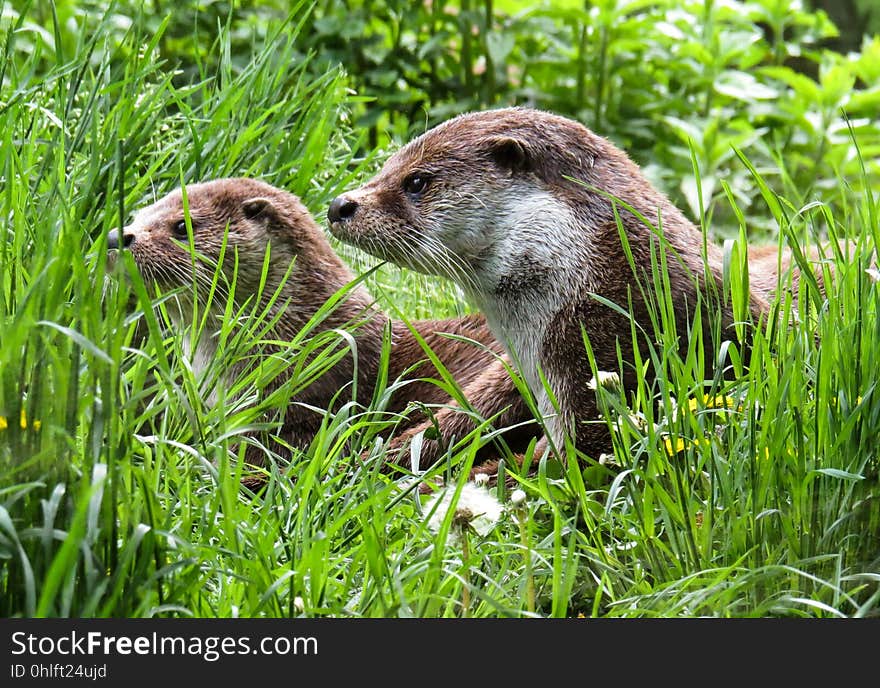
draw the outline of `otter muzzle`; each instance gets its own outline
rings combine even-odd
[[[120,234],[118,229],[113,229],[108,232],[107,239],[107,247],[109,250],[122,248],[120,247],[128,248],[134,239],[134,234],[127,234],[123,232],[122,237],[122,246],[120,246],[120,239],[119,241]]]
[[[345,221],[353,217],[358,207],[358,203],[341,194],[333,200],[330,205],[328,211],[328,221],[333,224]]]

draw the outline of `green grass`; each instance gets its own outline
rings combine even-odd
[[[357,458],[376,436],[369,411],[349,405],[333,416],[307,452],[291,452],[288,471],[272,470],[265,491],[257,495],[239,485],[238,440],[261,419],[251,408],[207,405],[198,380],[176,355],[181,345],[145,286],[107,273],[105,232],[130,218],[131,210],[180,184],[233,174],[257,176],[298,194],[321,221],[330,198],[370,175],[378,162],[352,158],[358,142],[346,118],[351,99],[340,72],[309,78],[297,48],[297,11],[289,23],[255,44],[253,60],[237,67],[225,56],[228,37],[221,29],[213,49],[221,67],[182,87],[152,50],[159,38],[134,25],[120,47],[95,31],[44,74],[34,67],[46,54],[5,60],[0,111],[2,163],[0,270],[0,503],[0,613],[4,616],[521,616],[863,616],[880,614],[880,389],[880,291],[867,272],[880,235],[878,192],[845,193],[852,180],[836,179],[846,207],[776,197],[753,171],[782,243],[804,249],[821,236],[849,237],[854,243],[848,255],[827,254],[836,276],[826,298],[811,279],[802,279],[796,308],[784,298],[775,305],[792,327],[764,324],[755,331],[751,365],[734,379],[704,384],[705,361],[670,354],[672,333],[659,327],[655,361],[658,380],[631,398],[600,389],[616,437],[615,465],[540,462],[531,476],[515,476],[527,496],[524,505],[512,506],[509,489],[492,490],[504,507],[497,523],[483,535],[462,531],[452,513],[432,528],[428,504],[409,483],[382,475],[379,463]],[[367,279],[383,306],[412,318],[460,313],[466,308],[454,287],[385,266]],[[243,330],[225,324],[215,372],[231,364],[260,333],[261,317],[250,312]],[[437,470],[459,491],[484,430],[460,443]],[[328,335],[305,338],[306,348],[286,351],[284,364],[331,363]],[[275,372],[269,365],[238,382],[245,397]],[[728,298],[741,298],[744,287],[732,267]],[[343,247],[336,247],[360,270],[369,263]],[[663,314],[663,274],[659,273],[658,318]],[[743,248],[729,245],[731,267]]]

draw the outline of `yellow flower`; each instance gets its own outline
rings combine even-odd
[[[26,430],[28,426],[26,415],[24,410],[22,409],[20,416],[20,421],[19,425],[22,430]],[[8,422],[5,416],[0,416],[0,431],[5,430],[8,426]],[[41,427],[41,420],[36,420],[31,423],[31,428],[35,431],[39,431]]]
[[[711,444],[707,438],[702,438],[687,440],[681,437],[676,437],[674,442],[668,435],[663,438],[664,447],[668,456],[672,457],[683,451],[689,446],[693,446],[698,448],[703,447],[707,447]]]
[[[664,445],[666,452],[670,457],[682,451],[686,448],[686,442],[680,437],[676,437],[674,444],[672,439],[668,437],[664,437]]]
[[[28,428],[28,424],[26,416],[24,409],[22,409],[20,415],[20,426],[22,430],[26,430]],[[30,425],[31,429],[35,431],[39,431],[41,427],[41,420],[35,420]]]
[[[737,399],[723,395],[703,395],[702,401],[702,405],[707,408],[720,409],[734,409],[741,410],[742,407]],[[696,411],[700,403],[695,397],[688,400],[688,406],[691,411]]]

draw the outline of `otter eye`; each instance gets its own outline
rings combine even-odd
[[[413,195],[418,195],[424,192],[430,181],[430,179],[426,174],[416,173],[407,177],[404,181],[403,188],[406,193]]]
[[[172,232],[176,238],[181,238],[186,239],[188,235],[185,220],[181,220],[174,224],[172,228]]]

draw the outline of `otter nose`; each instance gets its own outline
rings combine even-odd
[[[331,202],[328,212],[328,220],[332,223],[348,220],[354,215],[358,207],[358,204],[344,195],[340,195]]]
[[[108,232],[107,245],[107,249],[120,249],[119,240],[119,229],[114,229]],[[128,248],[134,240],[134,234],[126,234],[123,230],[122,239],[122,245],[124,248]]]

